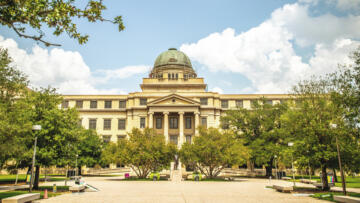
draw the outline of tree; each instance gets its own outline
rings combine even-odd
[[[112,162],[115,161],[115,163],[121,163],[130,167],[135,171],[136,175],[140,178],[146,178],[148,174],[152,171],[159,171],[170,166],[170,162],[174,159],[174,156],[176,152],[176,146],[169,144],[165,144],[165,140],[163,135],[156,134],[154,130],[147,128],[143,130],[137,129],[135,127],[129,135],[129,139],[124,139],[120,140],[117,144],[116,154],[114,154],[114,144],[110,144],[109,146],[105,148],[104,155],[103,157],[108,158],[107,160]],[[115,160],[108,157],[114,156]]]
[[[7,50],[0,48],[0,152],[0,168],[3,167],[7,160],[16,155],[21,155],[23,150],[22,141],[31,130],[31,123],[29,120],[30,113],[25,109],[28,109],[28,105],[23,102],[24,98],[20,96],[26,94],[28,90],[26,87],[28,83],[27,77],[17,69],[11,65],[12,60],[9,56]],[[19,147],[12,147],[17,146]]]
[[[124,29],[123,21],[121,16],[117,16],[112,20],[108,20],[103,17],[103,12],[106,8],[102,1],[88,0],[85,8],[79,8],[80,1],[70,0],[66,1],[62,0],[5,0],[0,3],[0,23],[4,26],[6,26],[13,30],[21,37],[32,39],[48,46],[52,45],[59,46],[59,44],[55,44],[44,40],[44,26],[55,29],[52,35],[59,36],[65,32],[69,37],[78,40],[79,45],[87,42],[89,36],[79,33],[77,26],[74,22],[75,18],[85,19],[89,22],[95,23],[99,21],[102,22],[106,21],[118,25],[119,32]],[[32,28],[35,32],[40,33],[37,35],[32,35],[27,31],[28,27]]]
[[[259,165],[265,165],[266,169],[266,177],[272,176],[273,163],[275,155],[279,156],[279,152],[281,151],[281,147],[284,146],[284,134],[281,127],[280,116],[286,111],[287,107],[285,104],[268,104],[266,98],[261,99],[252,101],[252,108],[250,109],[241,108],[227,111],[225,116],[221,118],[222,123],[228,124],[230,129],[236,134],[237,138],[244,141],[244,145],[248,147],[250,155],[249,158],[251,163],[255,163]]]
[[[213,178],[219,175],[222,170],[230,165],[241,164],[246,160],[247,155],[247,151],[246,149],[239,140],[234,138],[233,134],[227,132],[221,133],[218,129],[212,128],[207,129],[203,128],[199,128],[199,136],[195,137],[193,144],[188,143],[184,143],[180,151],[180,157],[185,165],[189,165],[195,168],[195,170],[199,171],[204,174],[209,178]]]
[[[309,80],[300,82],[293,88],[294,96],[298,102],[297,106],[290,109],[282,119],[283,126],[288,134],[287,139],[294,142],[293,150],[293,154],[297,159],[299,158],[309,157],[308,161],[319,163],[322,175],[323,190],[329,190],[329,187],[327,179],[327,168],[337,159],[336,142],[336,135],[334,129],[331,129],[331,124],[336,122],[339,130],[343,128],[344,125],[343,120],[339,119],[342,114],[342,109],[337,107],[331,100],[329,93],[329,84],[327,80],[313,78]]]

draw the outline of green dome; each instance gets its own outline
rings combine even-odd
[[[168,50],[160,54],[156,59],[154,65],[154,69],[160,67],[170,65],[174,65],[185,66],[189,68],[192,68],[191,62],[190,60],[183,52],[179,51],[175,48],[169,48]]]

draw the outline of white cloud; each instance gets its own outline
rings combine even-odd
[[[62,49],[56,48],[51,49],[50,51],[35,45],[30,53],[28,53],[24,50],[19,48],[16,42],[12,39],[5,39],[0,35],[0,47],[7,48],[11,57],[12,57],[17,68],[25,73],[29,78],[31,85],[35,87],[45,87],[50,86],[58,88],[59,92],[65,94],[126,94],[127,92],[121,89],[99,89],[95,87],[100,83],[104,83],[113,78],[123,79],[124,78],[130,77],[135,74],[143,73],[146,66],[139,66],[140,68],[133,66],[122,68],[115,70],[102,70],[109,74],[102,78],[93,76],[95,75],[86,64],[79,52],[66,51]]]
[[[183,44],[180,49],[187,54],[192,59],[204,65],[211,71],[219,71],[239,73],[247,77],[253,83],[244,89],[252,89],[257,93],[281,93],[286,92],[300,79],[313,74],[323,74],[328,73],[336,69],[338,63],[349,62],[348,54],[360,44],[351,38],[360,38],[360,30],[356,29],[360,26],[360,16],[356,16],[338,17],[328,14],[322,16],[312,17],[309,13],[309,4],[304,4],[304,0],[300,3],[288,4],[273,12],[271,18],[265,21],[258,26],[240,34],[236,34],[234,29],[228,28],[219,33],[213,33],[195,43],[189,44]],[[297,55],[294,48],[294,43],[303,46],[314,46],[315,50],[308,63],[304,62],[301,56]]]
[[[224,91],[222,91],[224,90],[219,87],[215,87],[210,90],[212,92],[216,92],[220,94],[223,94]]]
[[[104,74],[106,79],[122,79],[130,77],[136,74],[140,74],[149,72],[151,70],[151,66],[145,65],[139,65],[137,66],[127,66],[122,68],[116,69],[106,69],[98,70],[97,72]]]

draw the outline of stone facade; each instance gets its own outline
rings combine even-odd
[[[283,94],[220,94],[216,92],[208,92],[203,78],[199,78],[194,70],[188,57],[183,53],[172,48],[159,55],[148,78],[143,78],[143,83],[140,85],[142,92],[134,92],[127,95],[62,95],[65,99],[62,108],[75,107],[79,110],[81,119],[81,124],[86,128],[96,129],[99,135],[103,136],[104,141],[111,141],[115,142],[119,139],[126,138],[128,132],[135,128],[142,128],[147,127],[154,128],[156,132],[164,135],[167,142],[173,142],[178,143],[179,148],[184,142],[191,142],[193,137],[198,134],[196,127],[200,125],[204,125],[208,127],[220,127],[220,117],[229,109],[234,109],[239,107],[251,109],[251,101],[263,97],[273,104],[281,102],[291,96]]]

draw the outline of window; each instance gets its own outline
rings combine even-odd
[[[229,123],[227,122],[222,122],[221,124],[221,128],[224,129],[229,129]]]
[[[207,117],[201,117],[201,125],[206,127],[207,125]]]
[[[145,118],[143,117],[141,118],[140,119],[140,128],[145,128]]]
[[[243,100],[236,100],[236,107],[239,108],[243,108]]]
[[[191,129],[192,127],[192,121],[191,117],[185,117],[185,128],[187,129]]]
[[[126,100],[119,100],[119,108],[126,108]]]
[[[228,108],[228,100],[221,100],[221,108]]]
[[[117,139],[120,140],[127,138],[126,137],[126,135],[117,135]]]
[[[106,100],[105,103],[105,108],[112,108],[112,101],[110,100]]]
[[[273,105],[273,101],[271,100],[266,100],[266,104],[268,104]]]
[[[170,122],[169,121],[170,124],[170,129],[178,129],[178,118],[176,117],[171,117],[169,118]]]
[[[118,122],[118,129],[120,130],[124,130],[125,128],[126,120],[124,119],[119,119]]]
[[[168,79],[171,79],[171,75],[172,74],[168,73]]]
[[[140,98],[140,105],[147,105],[147,99],[145,98]]]
[[[81,117],[78,121],[78,126],[81,127],[82,125],[82,119]]]
[[[76,103],[76,108],[83,108],[83,101],[81,100],[77,100]]]
[[[208,98],[200,98],[200,101],[201,105],[208,105]]]
[[[255,108],[255,104],[259,101],[255,100],[250,100],[250,104],[251,108]]]
[[[178,79],[178,73],[176,73],[176,79]]]
[[[105,143],[109,143],[111,139],[111,135],[103,135],[102,138],[103,136],[103,140]]]
[[[95,119],[89,119],[89,129],[95,129],[96,131],[96,126],[97,120]]]
[[[61,106],[63,108],[68,108],[69,102],[68,100],[63,100]]]
[[[97,101],[95,100],[91,101],[90,102],[90,108],[92,108],[96,109],[97,107]]]
[[[156,129],[162,129],[162,118],[160,117],[156,117]]]
[[[192,136],[190,135],[186,135],[186,143],[187,143],[191,144],[192,140]]]
[[[177,145],[178,143],[178,136],[176,135],[170,135],[170,143]]]
[[[111,130],[111,119],[104,119],[104,123],[103,130]]]

